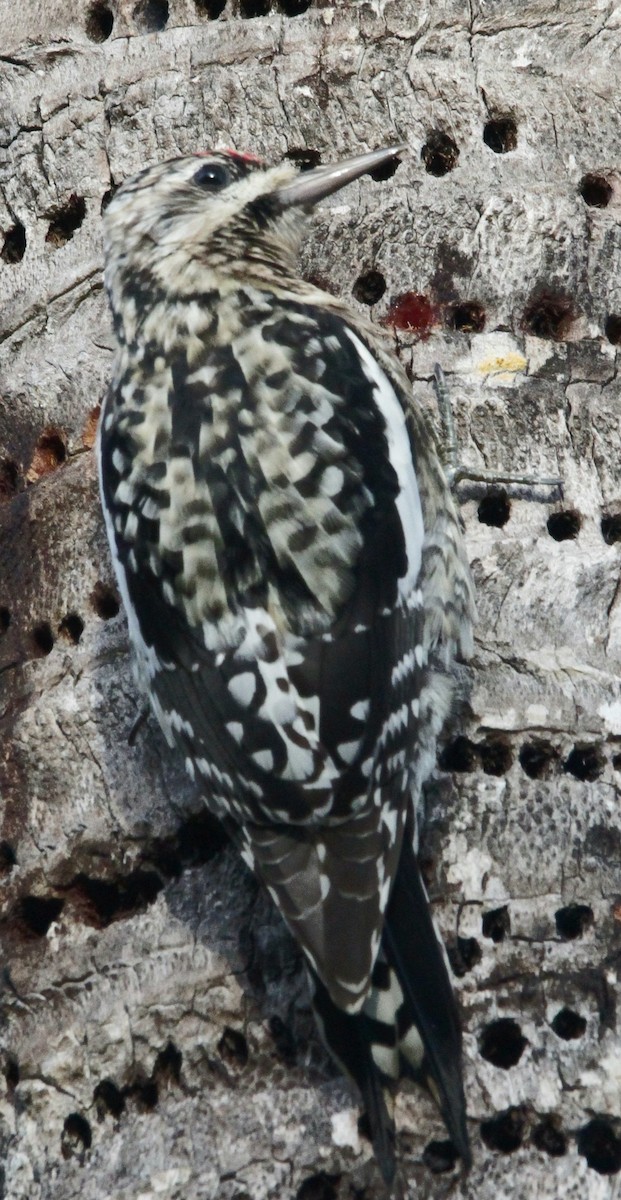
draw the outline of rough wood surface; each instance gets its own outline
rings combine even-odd
[[[373,317],[408,313],[416,328],[393,331],[420,402],[433,410],[432,368],[440,360],[453,395],[463,456],[469,463],[563,476],[563,496],[546,489],[461,488],[480,614],[475,659],[462,676],[462,699],[428,795],[424,854],[434,907],[460,973],[474,1167],[466,1181],[450,1165],[438,1116],[421,1095],[400,1093],[397,1103],[404,1196],[515,1200],[621,1197],[621,1043],[617,1012],[621,950],[621,603],[619,587],[621,532],[618,347],[621,342],[621,153],[617,78],[621,22],[612,0],[469,0],[308,3],[262,0],[97,0],[0,5],[0,370],[0,1046],[0,1195],[12,1200],[263,1200],[372,1200],[383,1195],[351,1092],[327,1061],[311,1023],[300,959],[269,905],[219,836],[150,719],[131,732],[140,711],[100,519],[91,446],[112,352],[101,278],[101,206],[110,187],[146,162],[221,143],[277,158],[311,149],[325,161],[399,138],[413,151],[390,180],[362,180],[316,213],[304,251],[304,270],[338,293],[374,299]]]

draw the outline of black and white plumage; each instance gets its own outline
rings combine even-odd
[[[469,650],[473,603],[458,517],[428,427],[410,398],[407,379],[374,330],[339,301],[298,278],[296,252],[306,206],[399,153],[398,147],[297,176],[290,163],[269,169],[252,157],[225,152],[181,158],[146,169],[119,188],[105,215],[106,282],[119,349],[100,425],[99,454],[104,515],[141,678],[170,745],[180,749],[210,808],[226,823],[244,858],[267,887],[306,955],[317,1015],[329,1048],[358,1084],[368,1111],[376,1155],[387,1180],[394,1174],[393,1134],[382,1087],[405,1074],[430,1086],[461,1156],[468,1160],[458,1021],[444,957],[433,927],[415,858],[416,806],[450,702],[452,658]]]

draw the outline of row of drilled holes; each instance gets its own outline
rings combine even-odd
[[[574,940],[582,936],[591,926],[594,920],[593,909],[588,905],[574,902],[555,911],[555,925],[558,936],[564,941]],[[448,952],[453,972],[459,979],[476,967],[482,958],[482,950],[478,938],[457,936],[456,941],[449,947]],[[496,944],[500,944],[511,931],[510,917],[507,905],[489,911],[482,916],[482,935]],[[560,1036],[566,1036],[556,1028],[554,1029]],[[577,1033],[569,1036],[579,1036]]]
[[[470,334],[483,332],[487,321],[484,306],[475,300],[446,305],[437,303],[424,293],[406,292],[392,302],[383,320],[384,324],[397,329],[418,334],[422,338],[426,338],[434,328],[443,325],[454,332]],[[579,315],[572,298],[566,294],[553,292],[546,288],[537,288],[518,322],[519,329],[527,335],[560,342],[567,338]],[[353,295],[362,303],[375,304],[385,291],[386,283],[380,272],[373,269],[362,274],[355,282]],[[603,334],[612,345],[621,345],[621,315],[614,313],[605,317]]]
[[[560,770],[583,782],[594,782],[605,772],[606,760],[601,745],[595,744],[575,745],[565,760],[561,761],[560,752],[549,742],[542,740],[533,740],[522,745],[518,754],[519,763],[526,774],[533,779],[547,778]],[[443,749],[439,755],[438,764],[442,770],[453,772],[475,772],[480,766],[485,774],[499,777],[505,775],[512,767],[514,760],[513,750],[510,742],[501,738],[495,738],[486,742],[476,743],[461,734]],[[612,759],[614,770],[621,771],[621,754],[615,754]]]
[[[64,204],[46,214],[49,222],[45,240],[48,245],[57,248],[67,243],[82,224],[86,215],[86,204],[83,197],[72,194]],[[0,254],[0,258],[5,262],[11,264],[20,262],[25,255],[27,243],[25,226],[18,222],[6,232]]]
[[[161,1087],[179,1086],[181,1081],[182,1053],[170,1040],[157,1056],[151,1076],[139,1076],[122,1088],[108,1078],[101,1080],[94,1089],[93,1102],[99,1122],[110,1116],[118,1122],[131,1100],[141,1112],[151,1111],[158,1105]],[[607,1118],[595,1117],[577,1133],[577,1151],[586,1158],[589,1167],[602,1174],[613,1174],[621,1169],[621,1142],[613,1122]],[[513,1153],[524,1143],[532,1118],[526,1106],[516,1106],[480,1123],[481,1139],[488,1148],[503,1153]],[[481,1052],[489,1061],[506,1067],[518,1060],[526,1044],[517,1024],[510,1019],[501,1019],[488,1026],[481,1040]],[[66,1159],[75,1156],[83,1160],[85,1153],[92,1145],[92,1126],[83,1114],[75,1112],[66,1117],[61,1138],[61,1153]],[[537,1121],[531,1133],[531,1139],[536,1148],[553,1156],[561,1156],[567,1152],[568,1138],[562,1129],[560,1118],[552,1113]],[[249,1059],[248,1043],[242,1032],[226,1026],[218,1045],[218,1052],[224,1064],[236,1073],[245,1068]],[[455,1167],[458,1158],[450,1141],[430,1142],[423,1154],[423,1162],[434,1173],[442,1173]],[[340,1178],[321,1173],[305,1180],[296,1193],[297,1200],[314,1200],[337,1196],[333,1186]],[[567,1040],[581,1035],[584,1031],[576,1032],[577,1015],[562,1009],[552,1023],[556,1033]],[[9,1056],[3,1071],[10,1096],[19,1084],[19,1064],[14,1056]],[[500,1045],[505,1060],[509,1045],[511,1062],[496,1062]],[[366,1122],[362,1116],[359,1130],[364,1134]],[[271,1025],[281,1024],[278,1018],[273,1018]]]
[[[507,492],[502,488],[493,488],[485,495],[479,504],[477,512],[479,521],[493,527],[502,527],[508,522],[511,512],[511,505]],[[549,535],[558,542],[576,539],[582,525],[582,517],[575,509],[570,509],[551,513],[546,524]],[[600,521],[600,529],[604,542],[608,545],[613,545],[621,541],[621,513],[605,514]]]
[[[103,620],[110,620],[119,614],[120,603],[116,594],[111,588],[98,581],[89,598],[93,611]],[[41,657],[51,653],[56,640],[51,624],[47,620],[34,625],[30,635],[34,652]],[[58,624],[58,635],[64,640],[77,645],[82,637],[85,626],[83,618],[75,612],[69,612]],[[0,636],[6,633],[11,626],[12,616],[10,610],[4,606],[0,606]]]
[[[237,11],[242,18],[249,19],[267,15],[273,8],[285,16],[294,17],[307,11],[311,6],[312,0],[278,0],[273,4],[268,0],[237,0]],[[138,30],[143,33],[160,32],[166,28],[170,14],[169,0],[139,0],[132,12],[132,16]],[[114,23],[114,13],[107,0],[97,0],[88,10],[85,29],[90,40],[97,43],[105,42],[112,35]],[[211,20],[215,20],[223,14],[226,8],[227,0],[193,0],[197,14]]]

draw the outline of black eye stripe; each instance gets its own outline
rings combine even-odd
[[[196,172],[193,177],[193,183],[203,188],[216,190],[229,184],[229,174],[226,167],[220,163],[204,163]]]

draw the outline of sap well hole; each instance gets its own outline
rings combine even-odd
[[[141,0],[141,3],[137,4],[133,11],[133,17],[139,30],[144,33],[159,32],[165,29],[169,16],[169,5],[168,0]]]
[[[621,542],[621,514],[610,514],[602,517],[600,525],[602,536],[606,544],[613,545]]]
[[[506,491],[501,488],[493,488],[481,500],[478,506],[477,513],[479,522],[489,526],[501,528],[508,522],[511,512],[511,505]]]
[[[582,179],[579,186],[579,192],[587,206],[602,208],[607,207],[612,197],[613,191],[612,186],[605,176],[594,173],[587,173]]]
[[[577,1152],[585,1157],[588,1166],[600,1174],[607,1175],[617,1173],[621,1168],[621,1141],[610,1121],[603,1118],[594,1118],[577,1134]]]
[[[378,302],[384,294],[386,290],[386,281],[383,275],[375,269],[364,272],[356,279],[352,289],[352,293],[355,299],[364,304],[370,306]]]
[[[597,745],[574,746],[563,765],[563,770],[577,779],[584,782],[594,782],[601,776],[605,768],[605,760],[598,746]]]
[[[555,1016],[551,1022],[551,1026],[556,1035],[563,1040],[575,1040],[581,1038],[586,1031],[587,1025],[586,1019],[569,1008],[562,1008]]]
[[[573,940],[581,936],[593,924],[594,916],[592,908],[585,904],[572,903],[556,911],[555,916],[556,929],[560,937],[566,940]]]
[[[506,1154],[513,1153],[522,1145],[526,1131],[527,1119],[525,1111],[521,1106],[511,1107],[494,1117],[481,1122],[480,1128],[482,1141],[490,1149]]]
[[[490,939],[496,944],[502,942],[511,931],[511,924],[508,906],[504,905],[483,914],[482,919],[482,932],[483,936]]]
[[[41,622],[34,627],[31,634],[33,645],[38,656],[46,656],[50,654],[54,646],[54,636],[49,622]]]
[[[544,741],[534,740],[523,745],[519,752],[519,761],[522,768],[529,778],[536,779],[545,778],[552,774],[554,768],[558,762],[559,755],[555,748],[549,743]]]
[[[450,306],[447,312],[447,326],[456,332],[467,333],[478,333],[484,331],[486,320],[486,314],[484,306],[475,301],[467,301]]]
[[[504,154],[516,150],[518,141],[517,134],[517,125],[514,119],[508,116],[491,119],[484,125],[483,136],[484,143],[496,154]]]
[[[111,9],[104,0],[99,0],[88,8],[85,28],[88,38],[94,43],[102,43],[108,39],[112,33],[114,21],[114,15]]]
[[[50,212],[51,220],[46,234],[45,241],[54,247],[59,247],[67,243],[81,226],[86,215],[86,204],[84,198],[73,193],[65,204]]]
[[[495,1066],[507,1070],[516,1065],[519,1061],[528,1043],[521,1031],[519,1024],[513,1018],[500,1018],[487,1025],[483,1031],[480,1040],[480,1052],[483,1058]]]
[[[441,177],[452,171],[457,164],[459,156],[459,149],[454,139],[442,131],[436,130],[429,134],[421,152],[421,158],[427,172],[436,177]]]
[[[580,514],[574,510],[566,510],[561,512],[551,513],[547,521],[547,526],[548,532],[553,539],[559,542],[576,538],[580,530],[582,521]]]
[[[84,622],[78,614],[74,613],[70,613],[59,623],[59,634],[69,641],[73,644],[78,644],[84,631]]]
[[[18,263],[23,259],[26,249],[27,242],[25,226],[20,222],[18,222],[10,228],[4,236],[2,248],[0,251],[0,256],[5,263],[12,264]]]

